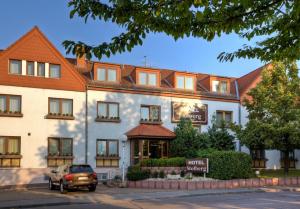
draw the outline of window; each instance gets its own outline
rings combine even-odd
[[[46,117],[51,118],[67,118],[74,119],[73,114],[73,101],[72,99],[54,98],[49,98],[48,116]]]
[[[45,77],[45,63],[37,63],[37,68],[38,70],[37,75],[41,77]]]
[[[72,163],[73,155],[73,140],[70,138],[63,138],[51,137],[49,138],[48,139],[48,167],[54,167],[66,164],[70,164]]]
[[[156,73],[140,72],[139,71],[138,78],[138,84],[142,85],[157,86],[157,75]]]
[[[219,126],[221,125],[222,121],[223,121],[227,124],[233,123],[232,122],[232,112],[230,111],[217,111],[216,114],[216,121]]]
[[[215,80],[213,81],[212,82],[212,91],[215,92],[224,94],[228,93],[228,82],[226,81],[221,81]]]
[[[52,64],[50,64],[49,67],[49,77],[52,78],[60,78],[61,76],[61,69],[60,65]]]
[[[160,117],[160,106],[156,105],[142,105],[141,108],[141,122],[160,122],[161,118]]]
[[[290,151],[289,152],[289,168],[296,168],[296,163],[297,159],[295,158],[295,154],[294,150]],[[281,168],[284,168],[284,162],[285,164],[284,159],[285,161],[284,156],[284,152],[282,151],[280,151],[280,160]]]
[[[97,121],[119,121],[119,105],[118,103],[108,102],[97,102]]]
[[[176,88],[182,89],[193,90],[194,90],[194,77],[188,76],[176,76]]]
[[[30,76],[34,76],[34,62],[28,61],[27,62],[27,75]]]
[[[112,69],[98,68],[97,71],[97,77],[96,77],[98,81],[104,81],[113,82],[117,82],[117,71],[116,69]]]
[[[255,168],[265,168],[266,166],[265,150],[263,149],[251,149],[250,152],[252,159],[252,167]]]
[[[0,167],[20,167],[20,161],[21,157],[20,152],[20,145],[21,141],[20,137],[2,136],[0,136]]]
[[[15,95],[0,95],[0,116],[22,116],[21,111],[21,96]]]
[[[97,154],[96,161],[97,167],[118,167],[119,165],[119,144],[118,140],[106,140],[98,139],[97,142]]]
[[[9,69],[10,74],[12,74],[21,75],[22,73],[22,61],[20,60],[10,60],[10,64]]]

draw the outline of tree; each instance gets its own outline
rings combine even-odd
[[[209,127],[207,133],[208,133],[208,137],[210,141],[210,148],[212,148],[218,150],[233,150],[235,149],[234,142],[235,137],[228,132],[228,128],[226,123],[223,119],[218,125],[217,122],[214,117],[212,121],[212,126]]]
[[[236,127],[235,130],[239,139],[241,140],[241,143],[250,147],[263,147],[269,149],[276,149],[284,152],[284,170],[287,175],[289,168],[289,152],[300,147],[300,80],[298,76],[298,71],[296,63],[289,63],[273,62],[271,68],[267,68],[263,70],[261,82],[248,93],[252,99],[244,101],[249,114],[248,116],[249,120],[245,127]]]
[[[200,38],[210,41],[219,36],[232,33],[237,34],[241,37],[250,40],[260,35],[263,39],[254,45],[246,45],[234,52],[230,53],[222,52],[218,57],[220,61],[232,61],[234,57],[243,58],[259,58],[266,61],[275,60],[281,60],[286,57],[295,60],[300,59],[300,1],[288,0],[190,0],[111,0],[107,1],[93,0],[71,0],[68,5],[71,9],[70,18],[72,18],[76,15],[86,20],[91,19],[114,23],[122,27],[125,30],[121,34],[112,38],[110,43],[105,42],[95,46],[86,44],[80,41],[64,41],[64,45],[68,53],[72,52],[78,56],[85,54],[88,59],[93,55],[99,59],[104,55],[109,56],[118,52],[131,51],[134,46],[143,44],[143,40],[150,33],[164,33],[176,39],[192,36]]]
[[[194,128],[191,120],[187,118],[181,118],[180,121],[175,129],[176,138],[170,143],[170,152],[173,156],[180,157],[192,158],[197,156],[197,151],[198,151],[200,147],[200,143],[198,131]]]

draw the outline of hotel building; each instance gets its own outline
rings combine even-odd
[[[214,115],[217,120],[223,120],[243,124],[247,123],[247,112],[241,103],[249,90],[254,87],[260,81],[261,67],[240,78],[218,76],[200,73],[193,73],[189,72],[92,61],[88,61],[83,58],[73,59],[64,57],[36,26],[34,28],[0,53],[0,185],[40,183],[46,180],[44,174],[54,167],[66,163],[87,163],[91,165],[102,179],[109,178],[122,174],[122,169],[136,163],[145,158],[160,158],[169,156],[169,142],[176,137],[173,131],[181,116],[190,117],[196,128],[201,132],[205,132],[210,125]],[[253,158],[253,166],[259,168],[281,168],[281,158],[280,151],[272,150],[250,150]],[[250,152],[247,148],[240,146],[237,139],[236,144],[237,151]],[[300,152],[296,150],[290,155],[295,159],[299,156]],[[300,167],[296,160],[291,162],[291,167]]]

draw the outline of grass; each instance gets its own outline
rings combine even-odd
[[[261,170],[259,175],[258,176],[258,177],[263,178],[284,177],[285,177],[284,171],[283,169],[280,169],[276,170]],[[287,177],[295,177],[299,176],[300,178],[300,170],[292,169],[290,169]]]

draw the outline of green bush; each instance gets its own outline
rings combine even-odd
[[[151,177],[154,178],[158,178],[159,174],[157,171],[155,171],[151,173]]]
[[[153,159],[146,159],[141,161],[140,165],[143,167],[184,167],[186,159],[183,157],[177,157],[173,158],[169,158]]]
[[[216,179],[226,180],[233,179],[240,179],[253,177],[253,172],[251,162],[251,156],[245,153],[232,151],[218,151],[210,149],[211,150],[207,150],[199,151],[198,153],[198,157],[204,158],[208,158],[209,160],[209,172],[207,176]]]
[[[140,170],[142,169],[138,166],[132,166],[128,168],[127,177],[127,179],[131,181],[135,181],[147,179],[150,177],[150,170]]]
[[[165,174],[163,170],[162,169],[159,173],[159,178],[164,178],[165,176]]]

